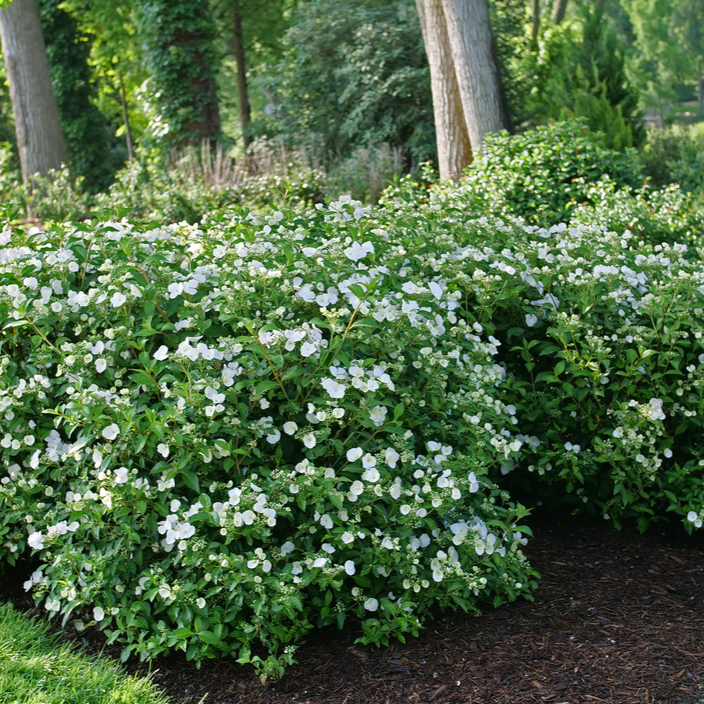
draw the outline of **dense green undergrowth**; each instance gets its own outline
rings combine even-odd
[[[701,256],[702,214],[695,195],[673,186],[660,190],[642,186],[634,155],[613,153],[572,123],[518,138],[498,137],[460,184],[422,185],[404,178],[372,209],[348,197],[314,207],[249,209],[221,204],[196,224],[115,220],[49,224],[45,231],[6,226],[0,252],[0,414],[0,451],[6,472],[0,483],[0,566],[5,570],[29,553],[38,568],[26,585],[38,603],[76,629],[97,625],[130,653],[149,658],[176,649],[197,660],[231,654],[266,677],[279,676],[292,661],[296,641],[314,627],[353,622],[365,643],[382,644],[417,632],[433,608],[475,609],[530,595],[536,575],[523,557],[527,511],[512,496],[598,515],[617,524],[636,520],[641,529],[671,513],[690,531],[704,522],[704,456],[699,443],[704,402],[704,263]]]

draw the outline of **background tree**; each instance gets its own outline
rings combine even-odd
[[[498,131],[507,125],[506,117],[503,113],[499,69],[491,31],[489,10],[486,0],[441,0],[418,0],[418,11],[428,43],[426,47],[432,77],[433,101],[439,104],[435,109],[437,126],[439,112],[442,130],[437,130],[438,154],[442,155],[441,178],[458,177],[456,160],[448,157],[452,152],[456,129],[464,128],[466,136],[460,143],[469,142],[471,151],[463,147],[457,153],[469,159],[461,167],[468,165],[472,151],[479,151],[486,133]],[[460,120],[454,105],[455,92],[459,95],[464,120]]]
[[[89,39],[90,53],[89,62],[93,69],[92,80],[95,90],[91,98],[110,125],[114,127],[114,136],[119,139],[124,138],[124,150],[130,161],[134,156],[135,144],[139,142],[147,126],[149,118],[147,111],[148,102],[142,98],[145,94],[144,85],[149,76],[143,52],[143,43],[139,38],[136,10],[133,0],[65,0],[60,6],[67,9],[78,23],[82,35]]]
[[[0,11],[0,35],[3,53],[10,89],[22,175],[26,184],[36,172],[45,176],[51,169],[57,169],[68,160],[61,127],[57,105],[52,86],[46,50],[42,34],[38,10],[34,0],[15,0],[12,4]]]
[[[415,163],[435,155],[435,142],[429,72],[418,19],[412,0],[393,0],[373,3],[363,0],[311,0],[300,4],[293,14],[290,27],[283,39],[283,51],[280,61],[256,70],[253,84],[268,96],[268,105],[253,123],[253,135],[280,136],[286,143],[319,145],[327,158],[347,157],[355,147],[372,147],[384,142],[403,149]]]
[[[152,81],[152,94],[156,107],[152,128],[154,135],[165,139],[172,144],[199,143],[203,140],[212,141],[219,136],[221,128],[216,77],[218,58],[215,46],[215,28],[207,0],[140,0],[138,7],[140,29],[146,45],[146,58]]]
[[[417,8],[430,68],[432,96],[437,142],[439,174],[442,179],[458,179],[462,171],[472,160],[472,151],[460,95],[458,82],[454,67],[447,28],[447,24],[441,0],[426,1],[416,0]]]
[[[120,154],[110,139],[110,125],[96,105],[97,89],[93,81],[88,63],[91,46],[90,37],[80,31],[77,20],[62,5],[61,0],[38,0],[42,32],[45,39],[52,80],[68,154],[68,161],[72,174],[84,177],[88,189],[94,192],[106,189],[111,183],[115,173],[121,166]]]
[[[251,119],[252,107],[249,87],[251,70],[267,63],[271,64],[280,60],[282,55],[282,39],[290,24],[292,11],[297,4],[296,0],[230,0],[217,6],[216,19],[218,26],[221,50],[225,58],[223,65],[225,73],[220,82],[221,90],[227,95],[228,84],[225,79],[228,73],[235,76],[236,84],[236,100],[229,100],[230,105],[236,104],[241,136],[244,146],[248,147],[252,140]]]
[[[626,76],[624,52],[614,31],[607,21],[603,4],[597,4],[593,7],[583,9],[583,25],[581,41],[576,52],[573,71],[565,71],[563,86],[565,94],[561,102],[563,106],[556,118],[567,113],[584,118],[591,129],[605,133],[607,144],[617,149],[641,143],[645,136],[638,94]]]
[[[702,23],[704,19],[704,2],[700,0],[622,0],[622,4],[627,13],[635,36],[634,47],[630,57],[630,68],[646,105],[655,109],[659,114],[663,123],[671,105],[681,99],[684,86],[698,83],[698,71],[704,52],[702,45]]]
[[[555,24],[560,24],[564,20],[567,8],[568,0],[553,0],[553,3],[551,11],[551,21]]]

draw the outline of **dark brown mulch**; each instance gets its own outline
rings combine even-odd
[[[645,535],[626,529],[619,533],[603,522],[533,519],[535,537],[525,550],[542,577],[534,604],[523,601],[479,616],[456,614],[429,624],[419,637],[380,651],[354,645],[354,634],[329,630],[308,638],[297,652],[298,663],[279,681],[263,687],[251,673],[229,660],[205,663],[200,670],[176,657],[156,662],[153,680],[179,704],[198,704],[207,693],[204,704],[401,704],[451,703],[492,704],[499,702],[564,704],[609,702],[615,704],[690,704],[704,697],[704,612],[704,544],[700,538],[688,538],[681,527],[664,535],[657,528]]]

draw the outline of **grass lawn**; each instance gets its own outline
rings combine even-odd
[[[167,704],[167,699],[159,693],[148,680],[131,677],[121,672],[117,666],[106,660],[91,658],[64,644],[60,644],[50,633],[50,625],[33,620],[21,614],[8,604],[0,604],[0,704]]]

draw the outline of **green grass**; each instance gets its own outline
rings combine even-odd
[[[129,676],[107,660],[88,657],[68,645],[57,643],[57,637],[50,635],[50,625],[25,617],[8,604],[0,604],[0,704],[168,704],[168,700],[147,680]]]

